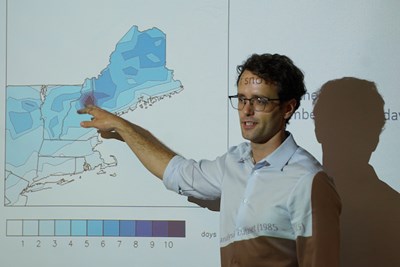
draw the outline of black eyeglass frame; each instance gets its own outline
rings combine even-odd
[[[246,103],[246,101],[249,101],[250,105],[254,108],[255,111],[265,111],[266,106],[270,103],[268,102],[277,101],[281,101],[281,99],[277,98],[259,97],[246,98],[238,95],[230,95],[228,97],[233,108],[240,111],[241,110],[245,107]],[[237,107],[235,107],[232,101],[232,99],[239,99],[244,101],[243,107],[241,108],[239,108],[239,101]],[[263,105],[263,107],[261,110],[256,108],[256,104],[255,106],[254,103],[256,100],[260,103],[265,102]]]

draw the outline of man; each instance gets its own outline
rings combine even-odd
[[[238,66],[237,95],[229,96],[232,106],[238,110],[242,135],[248,141],[230,148],[228,152],[214,160],[203,160],[196,162],[178,155],[159,141],[149,132],[138,126],[108,112],[93,106],[86,107],[79,113],[87,113],[93,116],[93,120],[81,122],[82,127],[96,127],[107,138],[114,137],[125,141],[147,169],[163,181],[166,187],[181,194],[202,199],[214,199],[221,198],[220,229],[221,261],[222,266],[238,266],[255,267],[259,266],[284,267],[304,266],[321,267],[339,266],[339,217],[341,205],[332,181],[323,171],[321,165],[307,152],[296,144],[291,134],[286,131],[286,125],[299,106],[301,97],[305,94],[304,76],[288,57],[268,54],[258,55],[254,54],[243,65]]]

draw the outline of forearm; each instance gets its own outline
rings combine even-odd
[[[119,126],[114,129],[121,137],[127,144],[134,153],[145,167],[158,178],[162,179],[165,170],[169,162],[176,154],[148,131],[139,126],[129,122],[123,119],[119,125]]]

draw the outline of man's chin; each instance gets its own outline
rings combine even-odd
[[[247,134],[242,132],[242,138],[248,141],[252,142],[253,137],[251,136],[253,135],[251,135],[247,133]]]

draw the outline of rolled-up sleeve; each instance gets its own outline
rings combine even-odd
[[[168,164],[163,176],[163,182],[166,188],[180,194],[187,196],[191,196],[202,199],[215,199],[221,196],[221,182],[223,174],[223,168],[221,165],[223,161],[222,157],[212,161],[208,160],[195,161],[191,159],[187,159],[177,154]]]
[[[176,178],[176,175],[174,175],[183,163],[184,160],[186,159],[181,156],[177,155],[172,158],[167,166],[163,175],[163,182],[166,188],[177,193],[180,193],[178,179],[174,179],[175,176]]]

